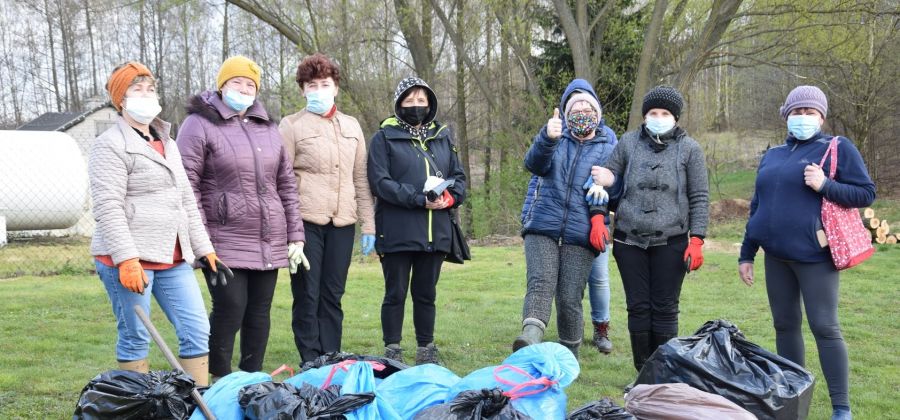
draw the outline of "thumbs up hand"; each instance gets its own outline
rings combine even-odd
[[[559,114],[559,109],[555,107],[553,115],[548,121],[546,129],[548,137],[553,140],[557,140],[561,137],[562,129],[562,121]]]

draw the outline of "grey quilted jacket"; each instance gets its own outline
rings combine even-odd
[[[150,124],[163,139],[165,151],[165,158],[155,150],[120,117],[115,125],[104,132],[94,141],[89,156],[88,167],[93,210],[96,225],[91,245],[91,255],[110,255],[115,265],[132,258],[159,263],[172,263],[176,237],[179,239],[184,260],[192,264],[196,256],[204,256],[214,251],[201,219],[194,195],[182,165],[180,153],[174,141],[169,137],[170,124],[157,118]]]

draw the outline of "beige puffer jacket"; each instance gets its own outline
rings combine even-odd
[[[360,221],[362,234],[375,234],[373,199],[367,179],[367,155],[365,137],[357,120],[338,111],[329,119],[303,109],[285,117],[279,127],[288,155],[293,157],[293,166],[300,198],[300,207],[303,220],[320,225],[332,223],[337,227],[352,225]]]

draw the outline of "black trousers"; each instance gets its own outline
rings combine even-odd
[[[295,344],[303,362],[310,361],[323,354],[340,351],[341,347],[343,314],[341,300],[344,293],[354,241],[355,226],[336,227],[332,224],[322,225],[304,222],[306,240],[304,250],[311,267],[308,271],[301,267],[296,274],[291,275],[291,288],[293,297],[292,312],[292,326]]]
[[[653,246],[646,249],[616,241],[613,247],[613,252],[623,283],[628,314],[628,327],[630,332],[650,332],[663,335],[677,335],[680,292],[686,271],[683,258],[688,242],[687,235],[671,238],[666,245]]]
[[[234,269],[234,279],[225,286],[213,286],[206,282],[212,298],[212,310],[210,316],[209,361],[209,373],[221,377],[231,373],[231,363],[236,332],[240,331],[241,335],[240,346],[241,358],[238,366],[240,370],[253,373],[262,369],[270,328],[270,310],[277,279],[277,270],[258,271],[254,270]]]
[[[383,254],[381,260],[385,282],[385,294],[381,310],[383,337],[385,345],[401,342],[404,312],[407,290],[411,291],[413,306],[413,317],[417,344],[421,347],[433,342],[434,338],[436,288],[445,254],[437,252],[399,252]]]

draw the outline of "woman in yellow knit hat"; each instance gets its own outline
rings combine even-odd
[[[210,344],[210,372],[215,378],[230,374],[235,334],[241,331],[239,369],[250,372],[262,370],[270,326],[269,314],[279,268],[288,267],[289,249],[292,259],[308,266],[303,253],[304,235],[291,156],[286,153],[276,124],[269,116],[258,96],[262,76],[259,66],[247,57],[235,56],[225,60],[219,71],[215,88],[190,98],[187,106],[188,114],[181,127],[177,140],[186,172],[197,198],[208,231],[221,259],[234,270],[234,281],[226,285],[207,282],[212,301]]]

